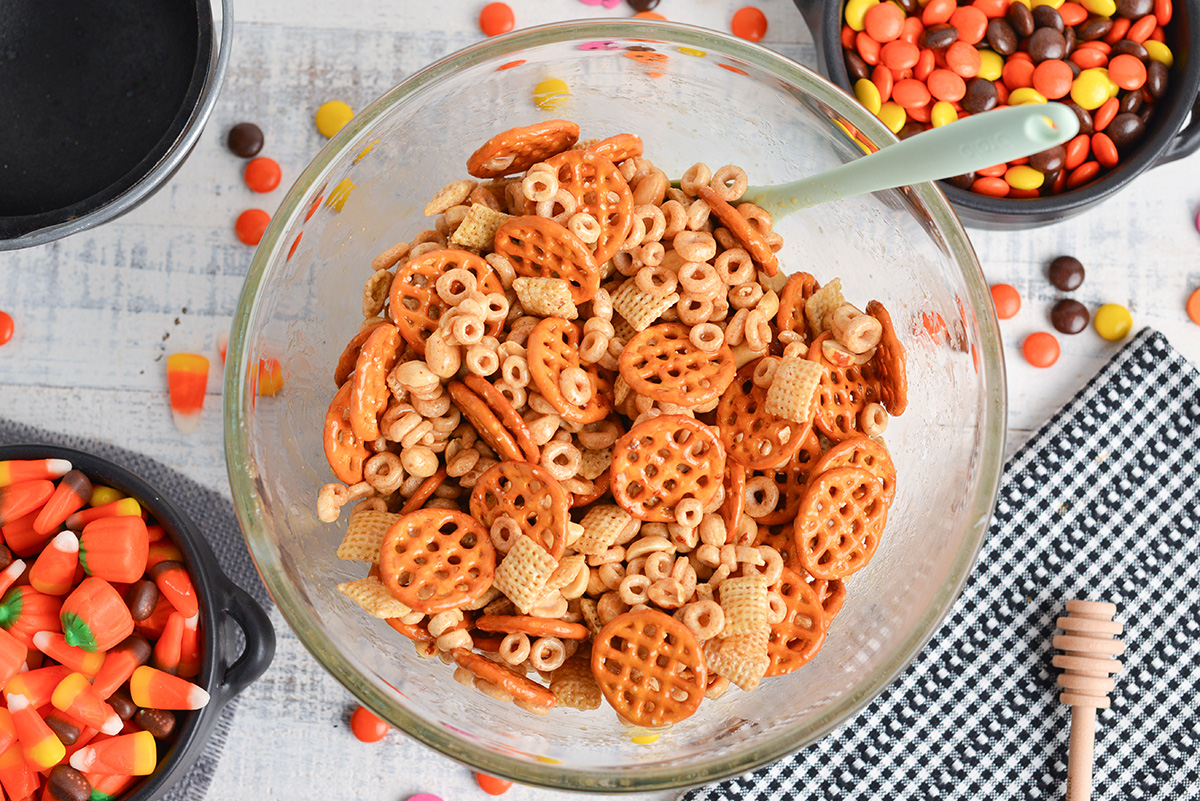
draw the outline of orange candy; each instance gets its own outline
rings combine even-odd
[[[138,635],[132,635],[109,650],[100,669],[93,680],[93,688],[105,699],[109,698],[113,692],[128,680],[136,668],[146,663],[152,652],[152,648],[146,639]]]
[[[0,627],[0,687],[5,686],[23,667],[28,654],[27,646],[7,631]]]
[[[359,705],[351,716],[351,730],[355,737],[363,743],[374,743],[380,741],[388,734],[390,727],[387,723],[376,716],[369,710]]]
[[[79,470],[70,470],[59,482],[54,492],[41,509],[34,523],[34,530],[39,534],[51,534],[72,514],[90,502],[92,491],[91,481]]]
[[[760,41],[766,34],[768,27],[768,21],[762,11],[754,7],[748,6],[740,9],[734,13],[731,23],[731,31],[738,37],[755,42]]]
[[[483,33],[490,37],[509,32],[513,29],[515,21],[514,14],[510,6],[501,2],[492,2],[484,6],[480,13],[479,20],[479,26]]]
[[[209,694],[201,687],[177,676],[144,665],[135,669],[129,680],[130,696],[136,705],[145,708],[176,710],[193,710],[203,708],[209,702]]]
[[[1148,39],[1154,31],[1157,25],[1157,21],[1153,14],[1149,14],[1139,19],[1130,26],[1125,38],[1138,43],[1143,43]]]
[[[991,285],[991,292],[996,313],[999,319],[1011,319],[1018,313],[1021,305],[1021,297],[1016,288],[1008,284],[999,283]]]
[[[935,24],[946,23],[950,20],[957,7],[956,0],[930,0],[925,6],[922,12],[921,17],[923,24],[928,27]]]
[[[275,160],[264,157],[257,157],[248,162],[244,170],[244,181],[251,190],[258,193],[270,192],[279,186],[281,179],[281,168]]]
[[[1192,292],[1187,301],[1186,306],[1187,315],[1193,323],[1200,325],[1200,289],[1197,289]]]
[[[11,340],[15,330],[13,318],[6,312],[0,310],[0,346],[2,346]]]
[[[959,101],[965,96],[966,86],[962,77],[948,69],[936,69],[927,77],[927,87],[930,94],[938,100],[953,102]]]
[[[1054,100],[1064,97],[1069,94],[1074,79],[1072,70],[1066,62],[1059,59],[1049,59],[1038,64],[1033,71],[1031,78],[1033,88],[1049,100]]]
[[[1109,78],[1121,88],[1130,91],[1138,90],[1145,84],[1147,77],[1147,70],[1145,65],[1138,57],[1128,54],[1121,54],[1111,58],[1108,65]]]
[[[1092,113],[1093,123],[1093,129],[1097,132],[1102,131],[1108,126],[1119,111],[1119,101],[1115,96],[1107,100],[1097,109]]]
[[[1115,145],[1111,139],[1106,133],[1094,133],[1091,139],[1091,146],[1093,154],[1100,165],[1111,169],[1116,166],[1119,160],[1119,154]]]
[[[1083,23],[1088,18],[1088,12],[1086,8],[1079,4],[1074,2],[1064,2],[1058,10],[1065,26],[1074,26]]]
[[[866,33],[877,42],[886,43],[900,38],[903,31],[906,17],[904,11],[894,4],[884,2],[871,7],[866,12],[864,18],[864,28]]]
[[[1099,173],[1101,166],[1098,161],[1087,161],[1071,172],[1067,180],[1067,187],[1073,189],[1084,185],[1094,179]]]
[[[260,241],[270,222],[270,216],[266,211],[259,209],[252,209],[242,212],[238,217],[235,224],[235,234],[242,243],[251,246],[256,246]]]
[[[129,516],[104,518],[87,524],[79,538],[79,561],[88,575],[101,578],[106,581],[126,584],[138,581],[146,571],[149,549],[149,536],[145,521],[140,517]]]
[[[968,79],[976,76],[981,68],[982,60],[978,49],[963,42],[955,42],[947,48],[945,56],[947,67],[963,78]]]
[[[12,484],[5,487],[0,487],[0,526],[5,526],[40,509],[55,491],[55,485],[48,479],[37,479]]]
[[[881,103],[889,100],[894,86],[894,78],[891,70],[884,65],[878,65],[873,70],[871,76],[871,80],[879,92]]]
[[[914,67],[917,63],[921,50],[914,44],[900,40],[896,40],[883,45],[879,54],[880,62],[892,69],[902,69]]]
[[[478,785],[483,792],[489,795],[500,795],[508,791],[514,782],[479,772],[475,772],[475,777]]]
[[[123,735],[93,742],[75,752],[70,759],[71,767],[84,772],[88,771],[110,775],[148,775],[153,772],[157,762],[157,746],[154,736],[147,731],[140,731],[131,734]]]
[[[176,353],[168,357],[167,372],[171,411],[176,426],[183,434],[191,433],[197,428],[205,397],[209,367],[209,360],[202,355],[190,353]]]
[[[30,570],[29,581],[33,588],[48,595],[62,596],[68,594],[73,587],[76,571],[78,565],[79,543],[78,537],[71,531],[63,531],[54,537],[41,552]]]
[[[1052,335],[1046,332],[1035,332],[1026,338],[1022,346],[1022,351],[1025,358],[1031,365],[1041,368],[1051,367],[1058,359],[1060,354],[1060,347],[1057,339]]]
[[[1069,141],[1066,146],[1065,166],[1068,171],[1076,169],[1086,161],[1090,152],[1090,137],[1086,134],[1079,134]]]
[[[154,580],[160,591],[173,607],[185,617],[194,616],[198,610],[198,603],[193,584],[185,566],[179,561],[163,561],[155,564],[148,572],[150,578]]]
[[[988,16],[978,8],[973,6],[964,6],[956,9],[948,21],[958,32],[958,41],[964,42],[969,45],[974,45],[980,42],[984,37],[988,23]]]
[[[896,82],[892,91],[892,97],[900,105],[908,109],[923,107],[931,101],[930,92],[924,83],[915,79],[907,79]]]
[[[123,598],[109,582],[96,576],[90,576],[82,581],[62,603],[60,614],[62,629],[66,643],[90,652],[105,651],[118,644],[133,632],[133,620]]]

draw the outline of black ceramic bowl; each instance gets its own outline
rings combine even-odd
[[[228,63],[233,24],[229,0],[109,0],[99,3],[52,0],[3,0],[0,4],[0,108],[5,116],[0,128],[0,251],[45,243],[110,220],[146,200],[175,173],[194,146],[212,110]]]
[[[1174,56],[1167,95],[1158,102],[1142,142],[1115,168],[1099,179],[1081,188],[1042,198],[1022,199],[992,198],[955,187],[943,181],[940,186],[964,223],[969,226],[994,229],[1022,229],[1058,222],[1089,210],[1126,186],[1144,171],[1189,155],[1200,148],[1200,58],[1192,58],[1192,44],[1200,41],[1200,0],[1175,0],[1173,18],[1166,31],[1166,42]],[[844,3],[839,0],[794,0],[812,32],[817,47],[820,72],[853,96],[840,42]]]
[[[0,446],[0,461],[49,458],[67,459],[94,483],[110,486],[138,500],[181,550],[198,596],[203,649],[201,673],[196,681],[212,696],[208,704],[201,710],[182,714],[175,738],[161,758],[154,773],[146,777],[121,796],[121,801],[149,801],[160,798],[200,756],[224,706],[265,671],[274,655],[275,637],[271,622],[260,605],[224,575],[209,544],[194,524],[154,488],[119,465],[77,450],[39,445]],[[239,653],[238,628],[246,643]]]

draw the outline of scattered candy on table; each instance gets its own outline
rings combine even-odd
[[[533,95],[534,102],[537,107],[545,111],[553,111],[564,105],[569,98],[570,91],[566,82],[558,78],[550,78],[541,81],[535,85]]]
[[[264,136],[262,131],[257,125],[247,122],[237,124],[231,128],[227,137],[227,147],[234,155],[244,158],[252,158],[260,152],[264,143]]]
[[[407,798],[407,801],[444,801],[440,797],[427,793],[421,793]]]
[[[661,21],[667,21],[666,17],[659,13],[651,11],[642,11],[632,15],[636,18],[657,20]]]
[[[352,714],[351,719],[351,730],[355,737],[363,743],[374,743],[384,739],[390,730],[390,725],[376,716],[369,710],[362,706],[358,706]]]
[[[275,160],[265,157],[257,157],[247,163],[243,175],[246,185],[253,191],[259,193],[266,193],[272,191],[279,186],[281,179],[281,168]]]
[[[732,33],[741,38],[756,42],[760,41],[766,34],[768,27],[768,22],[766,17],[760,9],[750,6],[746,6],[736,11],[732,17],[731,26]]]
[[[490,37],[509,32],[513,29],[515,21],[513,12],[510,6],[502,2],[492,2],[484,6],[479,17],[479,25],[483,33]]]
[[[209,368],[209,360],[202,355],[189,353],[176,353],[168,357],[167,372],[171,411],[176,426],[184,435],[193,432],[197,427],[203,406]]]
[[[1048,274],[1050,282],[1057,288],[1063,291],[1072,291],[1076,289],[1083,283],[1085,276],[1085,269],[1079,260],[1071,256],[1062,256],[1053,260],[1050,264]]]
[[[998,319],[1011,319],[1019,312],[1021,305],[1021,298],[1019,293],[1012,285],[1000,283],[991,285],[991,292]]]
[[[321,134],[327,138],[331,138],[343,128],[354,116],[352,108],[340,99],[327,102],[320,106],[315,116],[316,127]]]
[[[637,12],[646,12],[651,11],[659,5],[660,0],[628,0],[630,6]],[[610,3],[606,1],[605,6],[609,8],[613,7],[615,3]]]
[[[1058,341],[1053,335],[1046,332],[1035,332],[1027,337],[1022,346],[1022,351],[1025,358],[1030,364],[1036,367],[1045,368],[1052,366],[1058,359],[1060,354],[1060,347]]]
[[[258,245],[270,222],[270,216],[266,211],[259,209],[252,209],[242,212],[238,217],[235,224],[235,232],[238,239],[244,244],[251,246]]]
[[[1073,299],[1062,299],[1052,307],[1050,315],[1052,324],[1057,331],[1066,334],[1076,334],[1082,332],[1087,326],[1090,320],[1090,315],[1085,305]]]
[[[1131,314],[1127,308],[1118,304],[1109,303],[1101,306],[1094,316],[1094,325],[1097,332],[1105,339],[1111,341],[1118,341],[1125,338],[1132,330],[1133,323]]]
[[[0,310],[0,347],[6,344],[12,339],[15,329],[13,318],[6,312]]]
[[[486,774],[481,772],[475,772],[475,778],[477,783],[481,790],[490,795],[494,796],[503,794],[509,790],[512,786],[513,782]]]
[[[1192,292],[1187,301],[1186,308],[1188,316],[1193,323],[1200,325],[1200,287]]]

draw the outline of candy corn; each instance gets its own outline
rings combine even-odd
[[[99,730],[104,734],[115,735],[121,731],[123,722],[109,705],[96,692],[85,676],[80,673],[70,673],[55,689],[50,702],[55,708],[68,714]]]
[[[131,583],[140,579],[146,570],[149,548],[149,539],[146,525],[142,517],[124,516],[104,518],[90,522],[84,528],[79,538],[79,561],[87,574],[98,577],[110,582]]]
[[[143,512],[140,504],[134,498],[123,498],[107,504],[91,507],[72,514],[65,522],[66,527],[74,531],[82,531],[87,524],[93,521],[109,517],[130,516],[141,516]]]
[[[123,598],[109,582],[94,575],[83,580],[62,603],[60,614],[62,629],[66,643],[91,652],[107,650],[120,642],[132,633],[134,624]]]
[[[177,561],[162,561],[149,568],[148,574],[155,582],[163,596],[168,600],[175,609],[186,617],[191,617],[198,612],[198,604],[194,588],[190,577],[184,564]]]
[[[28,652],[27,646],[6,630],[0,628],[0,687],[6,685],[20,670],[26,659]]]
[[[166,538],[161,538],[151,543],[149,550],[147,564],[147,570],[151,569],[160,562],[167,561],[182,562],[183,558],[182,552],[174,542]]]
[[[29,699],[18,693],[9,693],[7,699],[9,711],[12,715],[18,738],[21,744],[25,758],[33,770],[39,771],[51,768],[65,756],[65,748],[32,705]]]
[[[125,775],[110,775],[99,773],[84,772],[84,774],[92,787],[92,793],[89,801],[109,801],[119,796],[136,781],[136,777]]]
[[[153,735],[146,731],[132,733],[94,742],[74,753],[70,760],[71,767],[86,773],[92,772],[113,775],[148,775],[153,772],[157,761],[157,748]]]
[[[10,744],[0,755],[0,783],[10,799],[24,799],[30,797],[37,790],[38,782],[36,775],[26,760],[21,743],[14,739]],[[9,715],[8,710],[4,709],[2,715]]]
[[[182,433],[187,434],[197,429],[205,395],[210,361],[205,357],[197,354],[177,353],[168,357],[168,383],[172,415],[176,426]]]
[[[256,384],[256,393],[261,396],[275,396],[282,389],[284,382],[281,364],[277,359],[267,357],[259,360]]]
[[[62,633],[51,631],[41,631],[33,634],[33,643],[35,648],[45,655],[73,671],[81,673],[90,678],[96,675],[105,661],[106,656],[104,652],[93,653],[67,644]]]
[[[58,709],[49,709],[44,718],[47,724],[63,744],[68,747],[78,744],[86,744],[80,742],[85,730],[95,731],[81,721]]]
[[[199,629],[199,616],[195,615],[189,618],[185,619],[182,639],[179,665],[176,675],[186,679],[196,676],[200,673],[202,664],[201,641]]]
[[[91,481],[79,470],[72,470],[63,476],[51,496],[42,507],[34,524],[34,530],[40,534],[50,534],[72,514],[89,503],[92,493]]]
[[[60,665],[51,665],[19,673],[9,680],[3,688],[4,694],[20,694],[30,701],[36,709],[49,704],[56,686],[71,673],[70,669]]]
[[[0,572],[0,594],[6,593],[11,586],[19,579],[24,572],[27,564],[21,559],[14,559],[6,568]]]
[[[130,679],[130,694],[133,700],[139,707],[175,710],[189,710],[200,709],[208,703],[209,695],[204,689],[186,680],[144,665],[135,669]]]
[[[53,536],[49,534],[39,534],[33,529],[38,513],[35,511],[1,527],[4,539],[11,552],[22,557],[28,557],[39,553],[46,543]]]
[[[54,482],[44,479],[35,479],[0,487],[0,526],[6,525],[41,508],[54,492]]]
[[[152,650],[150,644],[145,638],[135,634],[128,637],[123,641],[109,650],[100,669],[93,680],[93,686],[99,695],[106,700],[123,684],[131,677],[136,668],[144,664],[149,660]]]
[[[154,609],[148,618],[135,622],[135,631],[149,639],[157,639],[162,633],[171,614],[176,611],[169,601],[160,592]]]
[[[184,627],[184,617],[178,612],[173,612],[169,617],[162,633],[154,645],[151,660],[151,666],[168,673],[177,674],[181,656]]]
[[[0,487],[31,480],[46,479],[55,479],[64,475],[73,468],[69,461],[61,459],[39,459],[41,460],[7,461],[0,461]]]
[[[28,647],[33,647],[33,635],[39,631],[59,629],[59,613],[63,602],[60,598],[42,593],[27,585],[18,585],[8,590],[0,601],[0,627],[4,628]]]
[[[30,585],[38,591],[49,595],[58,596],[66,595],[73,588],[76,570],[79,563],[79,538],[72,531],[63,531],[56,536],[42,551],[32,566],[29,576]]]

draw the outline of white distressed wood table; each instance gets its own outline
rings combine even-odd
[[[105,439],[153,455],[215,489],[227,493],[220,415],[220,370],[212,370],[201,429],[185,438],[172,425],[166,398],[165,356],[178,350],[214,354],[218,335],[228,328],[251,253],[231,234],[235,214],[248,207],[274,208],[288,183],[325,142],[312,124],[312,113],[325,100],[341,99],[358,108],[431,61],[481,38],[476,21],[484,0],[366,0],[338,4],[309,0],[235,0],[237,27],[230,72],[214,116],[194,153],[168,186],[140,208],[105,227],[48,246],[0,256],[0,307],[16,318],[17,336],[0,350],[0,415],[30,424]],[[1034,370],[1020,356],[1020,341],[1033,330],[1049,330],[1048,311],[1057,292],[1045,279],[1045,266],[1055,255],[1072,254],[1084,261],[1089,277],[1075,296],[1093,309],[1110,300],[1130,307],[1137,325],[1158,327],[1191,360],[1200,364],[1200,330],[1183,314],[1186,295],[1200,284],[1199,238],[1194,223],[1200,196],[1200,157],[1149,173],[1093,214],[1026,233],[971,232],[989,280],[1013,283],[1025,299],[1019,317],[1002,323],[1009,373],[1010,453],[1120,347],[1088,332],[1062,338],[1063,356],[1052,370]],[[469,771],[394,733],[382,745],[362,745],[347,732],[352,699],[309,655],[275,612],[279,641],[274,666],[244,694],[209,798],[372,799],[399,801],[419,792],[432,792],[449,801],[483,798]],[[241,162],[224,151],[223,136],[230,126],[247,119],[265,128],[268,154],[284,166],[285,186],[266,196],[252,196],[240,179]],[[789,0],[756,0],[771,24],[763,44],[814,67],[812,40]],[[610,10],[572,0],[509,0],[520,26],[588,16],[627,16],[626,4]],[[657,10],[673,19],[726,31],[740,0],[663,0]],[[547,801],[576,795],[516,787],[506,798]],[[638,796],[665,800],[674,792]]]

